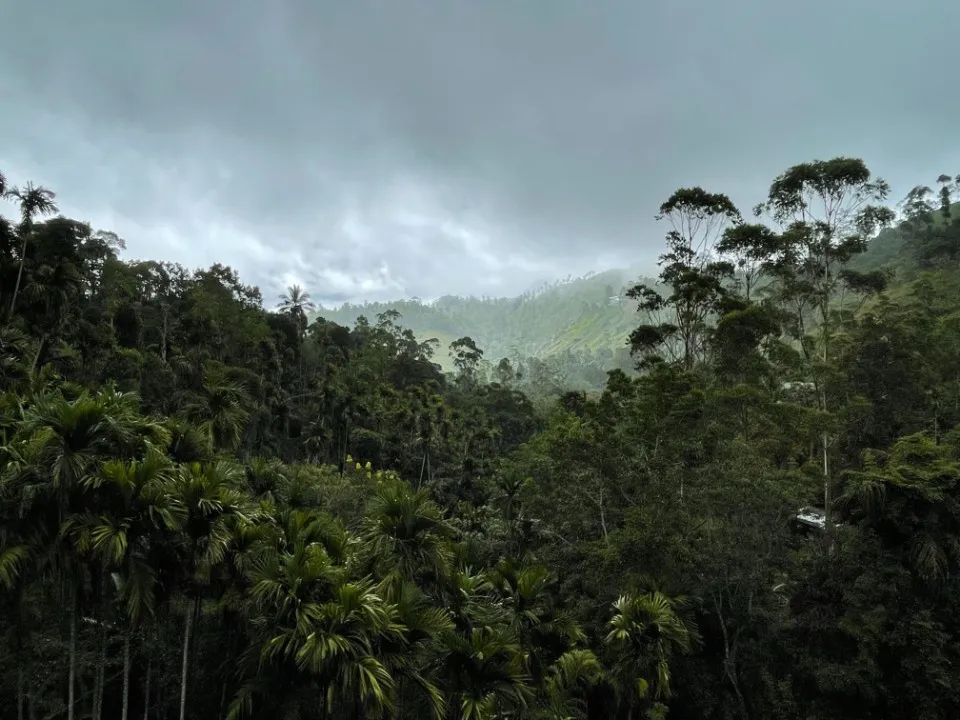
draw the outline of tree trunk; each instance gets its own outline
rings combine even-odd
[[[17,716],[18,720],[24,720],[24,672],[22,658],[18,664],[17,691]]]
[[[825,516],[826,528],[829,533],[832,529],[831,496],[830,469],[828,451],[829,440],[828,435],[825,431],[821,439],[822,444],[823,460],[824,494]]]
[[[75,716],[75,689],[76,667],[77,624],[77,604],[75,595],[71,612],[70,623],[69,658],[68,691],[68,720],[74,720]]]
[[[161,351],[161,359],[165,364],[167,361],[167,336],[168,332],[167,328],[168,322],[168,313],[165,304],[162,308],[162,329],[160,349]]]
[[[825,534],[828,540],[828,547],[832,548],[832,541],[833,531],[830,468],[828,451],[829,445],[829,437],[827,432],[823,431],[821,437],[823,457]],[[829,297],[824,297],[821,309],[822,335],[822,354],[821,359],[825,369],[829,359],[830,328]],[[828,409],[826,378],[822,378],[820,387],[821,399],[821,409],[825,415]],[[828,284],[829,270],[829,262],[824,262],[824,284]]]
[[[31,375],[35,373],[47,339],[47,333],[43,333],[40,338],[32,360],[30,369]]]
[[[186,614],[186,619],[184,632],[182,662],[181,692],[180,703],[180,712],[179,716],[180,720],[185,720],[186,714],[186,706],[187,686],[189,663],[189,647],[194,618],[194,610],[199,600],[194,599],[194,607],[188,607]]]
[[[151,677],[152,665],[152,657],[148,662],[146,673],[144,695],[144,720],[149,720],[150,698]]]
[[[24,229],[24,233],[22,241],[21,254],[18,272],[14,290],[11,300],[10,309],[10,317],[13,317],[15,306],[21,283],[25,260],[25,256],[27,245],[27,233]]]
[[[100,651],[97,666],[97,671],[94,690],[94,705],[93,720],[101,720],[102,713],[105,678],[106,652],[107,636],[105,620],[102,618],[100,628]],[[101,618],[106,617],[101,612]]]
[[[739,684],[735,656],[738,630],[732,644],[729,636],[726,622],[723,615],[722,600],[714,597],[715,608],[722,632],[724,647],[724,671],[735,692],[743,720],[750,720],[747,706]]]
[[[129,689],[131,662],[131,651],[130,632],[128,628],[124,638],[123,679],[122,716],[122,720],[128,720],[129,702]]]

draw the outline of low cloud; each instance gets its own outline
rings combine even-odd
[[[63,211],[124,236],[130,256],[174,260],[194,268],[222,261],[262,288],[268,302],[295,281],[324,303],[453,293],[507,295],[541,279],[655,260],[664,232],[652,222],[656,207],[679,185],[699,184],[730,194],[746,207],[759,199],[773,176],[795,162],[840,154],[861,155],[901,191],[960,167],[960,152],[948,143],[958,108],[952,94],[944,91],[960,7],[933,0],[918,8],[886,0],[812,0],[797,7],[753,0],[628,2],[427,0],[330,2],[298,0],[129,3],[118,0],[39,0],[0,7],[0,168],[17,183],[30,179],[57,190]]]

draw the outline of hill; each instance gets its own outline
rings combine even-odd
[[[451,367],[446,348],[456,337],[469,336],[483,349],[485,358],[491,365],[506,357],[515,363],[529,357],[563,364],[591,364],[604,370],[630,364],[626,343],[628,335],[638,322],[636,304],[625,297],[626,289],[639,280],[639,274],[623,268],[544,284],[519,296],[508,298],[486,298],[445,296],[431,302],[412,300],[343,305],[337,308],[320,308],[314,315],[351,327],[362,314],[373,324],[380,313],[395,310],[402,315],[401,325],[412,330],[421,341],[435,337],[441,344],[436,359],[445,368]]]
[[[849,265],[857,271],[869,271],[883,268],[910,269],[916,265],[915,248],[910,242],[917,242],[918,231],[917,227],[911,227],[911,220],[904,220],[895,226],[884,229],[870,243],[866,252],[854,258]],[[921,220],[925,217],[933,229],[944,229],[950,223],[945,221],[940,211],[932,211],[927,215],[919,216]],[[950,206],[950,215],[953,219],[960,217],[960,203],[955,203]]]

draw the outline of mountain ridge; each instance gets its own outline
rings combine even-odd
[[[628,335],[637,324],[636,304],[625,297],[626,289],[639,281],[654,282],[631,269],[616,268],[544,283],[517,296],[497,298],[447,295],[428,302],[411,299],[357,304],[346,303],[336,308],[321,307],[312,315],[352,327],[361,314],[373,323],[381,312],[395,311],[401,314],[399,324],[411,330],[422,341],[435,336],[442,344],[435,360],[445,367],[450,367],[445,346],[459,337],[470,336],[484,352],[485,359],[494,364],[503,357],[514,359],[529,357],[544,359],[565,354],[586,354],[614,362],[617,355],[626,352]]]

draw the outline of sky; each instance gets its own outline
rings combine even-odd
[[[126,257],[170,260],[198,269],[220,261],[237,269],[245,282],[259,285],[269,306],[288,285],[298,282],[323,304],[458,294],[510,296],[546,280],[614,267],[654,266],[666,230],[653,220],[657,207],[678,187],[696,185],[728,194],[745,210],[761,200],[773,177],[795,163],[843,155],[861,157],[902,196],[911,186],[960,172],[960,145],[953,142],[960,101],[954,92],[955,40],[960,4],[946,0],[807,0],[801,3],[763,0],[427,0],[36,0],[0,3],[0,168],[14,184],[30,180],[56,190],[61,211],[126,239]]]

